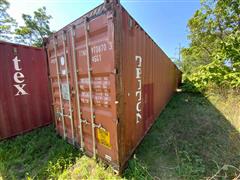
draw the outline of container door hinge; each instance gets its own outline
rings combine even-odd
[[[113,118],[113,122],[117,124],[119,123],[119,118],[115,118],[114,120]]]
[[[111,72],[114,74],[118,74],[118,69],[116,68]]]

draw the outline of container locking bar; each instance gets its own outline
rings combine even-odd
[[[61,114],[63,114],[63,106],[62,101],[61,88],[60,83],[61,79],[60,81],[59,70],[58,62],[57,53],[57,42],[54,40],[57,39],[57,36],[54,36],[53,40],[54,46],[54,52],[55,58],[56,68],[57,80],[59,92],[60,104]],[[65,131],[66,132],[64,119],[63,118],[65,117],[61,116],[62,120],[63,133],[64,139],[66,139],[66,135]]]
[[[51,105],[53,110],[54,108],[55,103],[54,100],[55,100],[53,88],[53,80],[54,79],[50,78],[50,75],[49,77],[51,86],[52,100],[52,104]],[[55,127],[57,131],[57,121],[59,121],[60,117],[55,116],[57,117],[54,118],[55,123]],[[48,57],[50,60],[49,55],[49,50],[47,50],[48,52],[47,51],[48,55]]]
[[[67,73],[66,74],[66,79],[68,87],[68,91],[69,95],[71,93],[70,90],[70,84],[68,70],[69,69],[68,66],[68,61],[67,61],[68,59],[66,53],[66,33],[64,30],[62,34],[63,47],[64,55],[64,60],[67,62],[63,64],[65,64],[65,69]],[[68,117],[70,119],[71,123],[72,139],[72,143],[75,144],[74,130],[72,111],[73,113],[72,108],[71,96],[70,95],[68,103],[70,115],[65,115],[63,114],[64,117]]]
[[[91,116],[92,130],[92,134],[93,150],[93,154],[94,160],[96,157],[96,142],[95,135],[94,118],[93,106],[92,91],[92,86],[91,81],[92,83],[91,74],[91,66],[90,53],[88,40],[89,38],[89,27],[90,29],[88,22],[88,18],[85,18],[85,41],[86,41],[85,43],[87,55],[87,63],[88,73],[88,77],[89,93],[90,109]]]
[[[71,29],[72,39],[71,38],[72,45],[73,63],[74,75],[76,92],[77,108],[77,112],[79,123],[80,142],[80,148],[83,152],[84,148],[83,135],[82,128],[82,124],[81,109],[79,93],[78,76],[78,72],[76,56],[75,45],[75,27],[74,25]]]

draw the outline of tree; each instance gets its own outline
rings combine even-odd
[[[17,36],[16,37],[16,41],[20,43],[31,45],[35,46],[40,47],[43,45],[43,39],[51,34],[50,28],[49,25],[50,22],[49,21],[52,17],[53,16],[47,15],[46,11],[46,7],[42,7],[34,11],[34,15],[33,17],[29,15],[25,14],[22,15],[22,17],[25,23],[25,26],[20,26],[22,27],[17,28],[15,32]]]
[[[182,61],[179,59],[172,57],[171,59],[172,61],[178,68],[179,69],[182,71]]]
[[[6,0],[0,0],[0,40],[11,40],[13,33],[14,29],[17,25],[16,21],[7,13],[7,9],[8,9],[10,5],[8,1]]]
[[[190,19],[188,23],[190,44],[188,48],[182,48],[183,65],[182,66],[185,73],[188,77],[194,76],[195,80],[199,77],[201,73],[204,77],[205,85],[211,80],[211,83],[217,83],[217,81],[232,84],[233,80],[235,82],[234,87],[240,86],[240,77],[239,75],[240,67],[240,0],[203,0],[201,3],[201,8],[195,12],[194,16]],[[212,78],[215,72],[218,72],[218,78]],[[208,74],[208,77],[205,76],[204,75]],[[223,79],[219,81],[222,77]]]

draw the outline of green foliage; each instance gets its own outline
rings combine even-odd
[[[114,180],[117,179],[121,179],[120,177],[116,176],[111,168],[112,167],[107,167],[101,162],[97,162],[93,159],[91,159],[85,156],[82,156],[76,160],[76,163],[71,167],[63,172],[58,178],[59,179],[72,179],[76,180],[81,179],[110,179]]]
[[[186,78],[188,78],[185,82],[184,88],[194,92],[198,91],[201,92],[205,91],[212,85],[217,85],[218,87],[233,88],[239,88],[240,86],[240,72],[238,71],[234,71],[230,68],[226,66],[220,61],[214,61],[204,66],[202,65],[197,68],[195,73],[193,73]]]
[[[43,45],[43,39],[51,34],[51,33],[49,25],[50,22],[49,21],[52,17],[49,15],[47,15],[46,8],[45,6],[34,11],[34,15],[33,17],[29,15],[23,14],[22,17],[25,23],[25,26],[20,26],[22,27],[17,28],[15,32],[17,36],[16,37],[16,41],[20,42],[21,43],[35,46],[40,47]]]
[[[149,171],[147,167],[135,157],[137,156],[135,154],[133,159],[129,161],[128,168],[125,172],[124,175],[127,179],[141,179],[150,180],[154,179],[149,173]]]
[[[51,127],[41,128],[25,135],[17,137],[13,139],[7,140],[0,142],[0,175],[4,179],[23,179],[27,178],[42,179],[49,179],[51,178],[56,179],[60,173],[74,163],[76,158],[80,155],[78,150],[74,148],[56,135],[53,126],[49,126]]]
[[[130,179],[204,179],[214,176],[217,173],[217,178],[228,179],[232,179],[239,174],[240,164],[240,125],[239,118],[240,96],[235,94],[225,93],[228,97],[218,95],[219,91],[214,90],[204,97],[202,94],[184,93],[177,93],[167,106],[135,152],[134,158],[130,159],[129,164],[123,175],[123,178]],[[56,135],[54,128],[50,127],[41,128],[30,133],[11,139],[0,142],[0,179],[105,179],[120,179],[121,177],[116,176],[111,168],[100,161],[96,161],[84,155],[77,149],[72,146]]]
[[[57,161],[49,161],[48,168],[47,166],[46,174],[48,178],[53,178],[53,179],[58,177],[58,176],[62,174],[62,172],[72,165],[75,160],[76,157],[71,153],[66,156],[68,157],[64,156],[66,157],[63,156],[58,159],[55,160]]]
[[[171,59],[173,62],[178,68],[179,69],[182,71],[182,63],[181,59],[171,58]]]
[[[48,127],[42,128],[18,137],[0,142],[0,178],[7,179],[77,179],[88,179],[86,178],[95,179],[121,179],[115,175],[113,171],[110,167],[106,167],[103,163],[99,162],[98,163],[94,160],[83,155],[79,150],[75,148],[60,137],[56,135],[55,130],[52,125]]]
[[[16,21],[12,18],[10,16],[7,12],[8,9],[10,5],[8,1],[6,0],[0,0],[0,40],[11,40],[11,39],[13,32],[14,29],[17,25]]]
[[[206,172],[205,165],[202,158],[200,156],[196,155],[189,154],[189,150],[192,148],[190,148],[184,151],[177,152],[178,161],[178,165],[176,169],[178,176],[183,178],[186,179],[199,179],[203,173],[204,174]]]
[[[194,16],[189,20],[188,25],[190,31],[189,38],[191,42],[189,47],[182,50],[183,64],[183,71],[186,76],[197,89],[201,91],[205,89],[210,85],[226,86],[230,88],[240,88],[240,76],[239,72],[240,68],[240,21],[239,17],[240,11],[240,0],[221,0],[217,1],[211,0],[203,0],[201,6],[201,8],[195,12]]]
[[[188,93],[178,93],[170,102],[160,116],[158,121],[154,125],[151,130],[146,136],[144,140],[136,152],[137,162],[147,169],[148,173],[153,177],[159,177],[162,179],[205,179],[212,176],[217,172],[219,168],[225,164],[231,164],[237,167],[240,167],[240,158],[239,154],[240,150],[240,141],[239,137],[240,133],[239,115],[239,96],[234,96],[235,101],[223,98],[219,95],[215,92],[210,94],[206,99],[202,94]],[[226,179],[230,179],[236,176],[236,171],[226,170]],[[218,109],[214,107],[219,104]],[[232,107],[236,105],[236,109]]]

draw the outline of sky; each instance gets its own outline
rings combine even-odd
[[[184,47],[188,46],[188,41],[187,36],[188,32],[187,25],[188,19],[192,17],[194,13],[200,6],[199,0],[120,0],[121,3],[130,14],[143,28],[152,38],[163,50],[170,58],[178,58],[179,46]],[[53,17],[50,22],[50,29],[56,31],[78,18],[95,7],[103,2],[103,0],[8,0],[10,3],[10,8],[8,11],[11,16],[16,19],[19,25],[23,25],[23,22],[21,16],[23,13],[32,15],[34,10],[42,6],[46,6],[48,15],[49,14]]]

